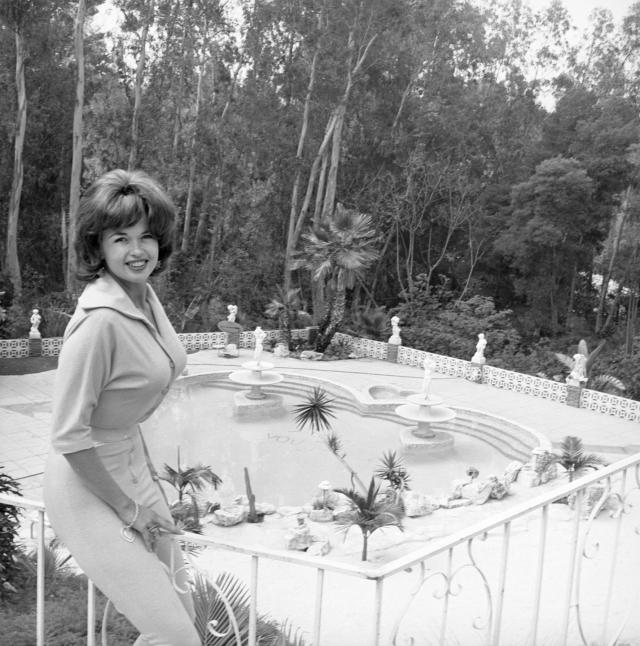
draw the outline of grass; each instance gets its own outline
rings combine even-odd
[[[11,375],[15,376],[20,375],[36,373],[56,369],[58,362],[58,356],[32,356],[34,357],[10,358],[4,358],[0,359],[0,375],[6,376]]]

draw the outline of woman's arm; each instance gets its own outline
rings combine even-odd
[[[113,509],[124,525],[129,525],[140,534],[146,547],[150,551],[154,551],[157,535],[150,528],[158,528],[162,531],[170,533],[181,533],[174,523],[165,519],[150,508],[138,505],[138,513],[136,517],[136,503],[121,488],[104,466],[94,448],[90,448],[64,454],[70,465],[91,491]]]

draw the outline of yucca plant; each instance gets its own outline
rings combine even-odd
[[[401,458],[398,457],[395,451],[390,451],[384,453],[381,459],[381,464],[375,472],[376,477],[388,483],[389,487],[395,494],[395,500],[398,501],[403,491],[410,489],[409,485],[410,477]]]
[[[560,453],[556,454],[555,461],[562,465],[567,472],[570,482],[584,471],[588,469],[596,469],[606,464],[604,460],[598,456],[592,453],[585,453],[582,440],[575,436],[565,436],[562,442]]]
[[[325,431],[324,441],[328,448],[350,473],[352,486],[356,483],[364,493],[368,490],[353,468],[347,463],[340,439],[332,429],[330,418],[336,418],[333,401],[321,387],[315,387],[305,403],[293,407],[297,414],[295,420],[299,429],[310,426],[313,434]]]
[[[362,560],[366,562],[368,554],[368,541],[371,534],[381,528],[394,526],[403,532],[402,519],[404,513],[401,505],[384,500],[379,500],[379,489],[372,477],[365,497],[353,489],[335,489],[336,492],[344,495],[350,500],[354,508],[354,513],[339,525],[346,534],[352,526],[359,526],[363,536]]]
[[[296,425],[300,430],[309,425],[314,434],[323,430],[330,431],[331,427],[330,418],[335,418],[336,416],[334,412],[335,408],[333,404],[334,400],[329,397],[324,389],[318,387],[314,387],[313,391],[308,397],[306,402],[295,406],[294,409],[297,414],[295,418]]]

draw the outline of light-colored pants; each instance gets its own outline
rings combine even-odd
[[[187,590],[187,574],[183,568],[184,560],[178,545],[166,537],[159,538],[155,552],[147,551],[137,532],[133,543],[126,542],[121,535],[122,523],[112,509],[90,491],[70,466],[66,458],[51,451],[48,458],[45,472],[44,493],[46,511],[54,531],[83,571],[114,605],[142,633],[134,646],[200,646],[201,642],[193,623],[193,608],[190,592],[180,593],[175,589]],[[147,464],[139,428],[94,433],[96,451],[110,473],[127,495],[140,504],[150,507],[166,518],[172,518],[158,484],[153,480]],[[173,574],[168,573],[173,565]]]

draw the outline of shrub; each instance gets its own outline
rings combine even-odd
[[[14,580],[19,570],[17,558],[19,550],[17,539],[20,512],[15,506],[0,504],[0,600],[4,601],[12,597],[17,591]],[[20,495],[20,487],[16,480],[4,472],[4,468],[0,466],[0,493]]]

